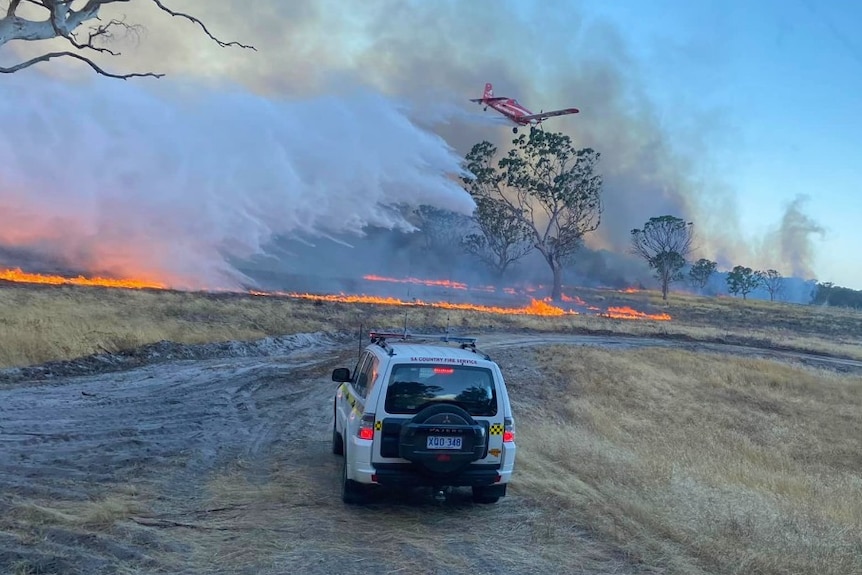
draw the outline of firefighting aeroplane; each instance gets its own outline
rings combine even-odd
[[[485,112],[489,106],[516,124],[513,128],[513,133],[517,133],[519,126],[528,126],[535,127],[541,124],[543,120],[551,117],[579,113],[579,109],[575,108],[569,108],[535,114],[520,104],[514,99],[506,97],[495,97],[493,94],[493,87],[491,83],[486,83],[482,98],[469,99],[474,102],[484,106]]]

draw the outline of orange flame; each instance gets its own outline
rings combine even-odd
[[[427,302],[420,300],[405,301],[397,298],[365,295],[329,294],[323,295],[317,294],[290,292],[272,292],[250,291],[251,295],[264,296],[279,296],[318,301],[344,303],[358,303],[403,306],[429,307],[434,308],[512,315],[558,316],[569,315],[578,315],[576,311],[565,310],[542,301],[533,299],[528,306],[517,308],[464,303],[442,302]]]
[[[611,306],[604,315],[617,319],[649,319],[661,321],[667,321],[671,320],[671,316],[667,313],[653,314],[649,314],[639,311],[627,306],[623,306],[617,307]]]
[[[467,290],[468,288],[467,284],[460,282],[454,282],[447,280],[426,280],[410,277],[402,279],[379,276],[371,274],[363,276],[363,279],[374,281],[398,283],[407,283],[420,285],[446,287],[456,289]]]
[[[564,309],[553,304],[551,298],[537,299],[530,297],[530,304],[523,307],[507,307],[465,303],[443,302],[426,302],[418,299],[407,301],[392,297],[362,295],[332,294],[324,295],[307,293],[251,290],[250,294],[258,296],[279,296],[318,301],[329,302],[427,307],[508,315],[525,315],[551,317],[580,315],[577,311]],[[87,278],[79,275],[75,278],[24,272],[20,268],[0,270],[0,280],[25,283],[90,286],[137,289],[169,289],[165,284],[137,279],[116,279],[100,277]],[[668,313],[650,314],[639,311],[627,306],[617,307],[609,307],[603,314],[598,307],[588,305],[579,297],[562,296],[563,301],[576,304],[605,317],[617,319],[646,319],[662,321],[672,320]],[[414,277],[403,280],[393,280],[376,276],[365,276],[366,279],[380,279],[380,281],[401,281],[405,283],[422,283],[426,285],[438,285],[460,289],[469,289],[466,284],[444,280],[418,280]],[[493,289],[492,286],[483,286],[483,291]],[[514,293],[505,288],[505,292]]]
[[[571,297],[564,294],[561,294],[562,301],[574,303],[580,306],[587,306],[586,302],[579,297],[575,296]]]
[[[0,280],[14,282],[59,285],[69,284],[74,285],[138,289],[167,289],[166,285],[156,282],[132,279],[115,279],[99,277],[86,278],[80,275],[74,278],[55,275],[48,275],[24,272],[20,268],[0,270]]]

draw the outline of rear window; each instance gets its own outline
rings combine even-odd
[[[414,414],[428,406],[440,402],[450,402],[458,405],[474,416],[494,416],[497,412],[497,400],[492,372],[487,368],[457,365],[409,364],[399,364],[394,367],[390,378],[385,401],[385,411],[392,414]]]

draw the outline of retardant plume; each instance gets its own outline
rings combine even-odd
[[[339,93],[300,100],[266,99],[239,89],[208,90],[161,79],[156,88],[97,77],[83,83],[61,83],[35,73],[20,73],[4,79],[4,97],[0,102],[0,125],[4,126],[0,147],[0,246],[23,248],[57,257],[82,271],[157,278],[177,288],[235,288],[247,280],[229,261],[260,253],[270,238],[294,234],[309,236],[361,231],[365,225],[411,230],[397,206],[427,204],[470,213],[474,203],[451,176],[460,172],[459,158],[441,138],[409,122],[401,105],[379,94],[342,85]]]
[[[467,100],[479,96],[486,81],[494,82],[496,95],[513,96],[535,112],[574,105],[582,110],[577,116],[550,119],[544,128],[569,134],[578,146],[592,146],[602,153],[601,169],[605,176],[605,212],[601,227],[587,238],[587,246],[624,251],[628,246],[630,230],[656,215],[671,214],[695,221],[703,236],[728,227],[729,209],[720,214],[713,208],[731,193],[718,182],[704,179],[702,170],[710,155],[710,141],[729,132],[720,115],[693,105],[668,118],[659,113],[640,79],[650,71],[638,64],[627,44],[624,32],[597,20],[584,18],[574,3],[558,0],[534,3],[527,9],[516,1],[457,1],[373,0],[347,3],[309,1],[257,0],[254,11],[240,14],[231,2],[189,0],[187,9],[205,16],[219,34],[253,43],[259,51],[226,50],[195,38],[192,28],[158,19],[145,20],[153,35],[131,54],[136,70],[152,69],[203,76],[225,76],[264,93],[314,93],[329,89],[328,74],[348,72],[384,93],[401,96],[412,103],[416,120],[429,116],[446,122],[432,128],[463,155],[474,143],[487,139],[498,145],[502,154],[510,148],[511,128]],[[176,50],[176,58],[163,62],[161,44]],[[727,252],[727,243],[704,242]],[[678,57],[684,59],[685,47],[680,47]],[[672,126],[686,129],[671,133]]]

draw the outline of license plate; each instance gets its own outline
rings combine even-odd
[[[462,445],[462,436],[427,436],[427,449],[461,449]]]

